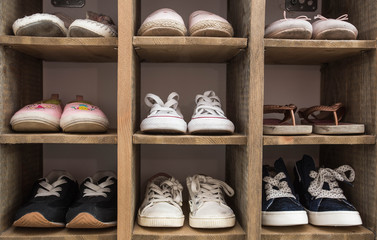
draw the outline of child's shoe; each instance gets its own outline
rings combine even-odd
[[[113,21],[110,17],[102,14],[99,14],[89,11],[86,14],[86,19],[78,19],[74,21],[69,27],[68,32],[68,37],[117,37],[118,33],[117,32],[117,27]]]
[[[189,18],[189,31],[191,36],[215,37],[233,37],[234,33],[233,29],[230,23],[225,19],[217,15],[207,11],[199,10],[192,13]]]
[[[313,39],[317,39],[338,40],[355,40],[358,35],[358,31],[356,27],[350,23],[345,21],[349,20],[348,19],[348,15],[344,14],[336,19],[328,19],[320,15],[316,15],[315,19],[320,19],[313,23]]]

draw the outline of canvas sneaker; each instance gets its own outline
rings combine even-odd
[[[80,197],[69,209],[66,215],[66,228],[105,228],[112,227],[117,225],[117,178],[114,172],[110,171],[99,171],[91,177],[86,178],[80,186]]]
[[[182,204],[182,192],[183,188],[179,181],[163,172],[152,177],[148,183],[146,189],[144,201],[138,211],[138,224],[147,227],[179,227],[183,226],[184,220],[184,216],[181,208]]]
[[[359,213],[352,204],[348,202],[341,189],[338,184],[338,181],[348,183],[354,182],[355,176],[355,172],[350,166],[346,165],[341,166],[335,169],[325,168],[319,168],[318,171],[315,167],[314,161],[309,155],[304,155],[301,161],[296,162],[295,169],[296,180],[295,181],[295,186],[300,195],[300,201],[306,209],[308,214],[310,224],[320,226],[352,226],[361,225],[362,221]],[[349,176],[345,175],[349,172]]]
[[[224,182],[205,175],[195,175],[186,179],[187,186],[189,191],[190,198],[189,202],[190,208],[189,225],[194,228],[222,228],[233,227],[235,224],[235,215],[230,207],[226,203],[224,198],[223,191],[229,196],[234,196],[234,190]]]
[[[308,219],[307,214],[305,210],[298,200],[293,189],[293,186],[288,176],[288,173],[282,157],[275,161],[273,168],[267,165],[263,165],[263,179],[262,202],[262,225],[267,226],[287,226],[308,224]]]
[[[89,11],[86,14],[86,19],[78,19],[72,22],[73,23],[69,26],[68,33],[68,37],[117,37],[118,33],[117,31],[117,27],[111,17],[101,14]]]
[[[78,192],[78,185],[72,176],[72,175],[65,171],[55,170],[49,173],[45,178],[40,179],[34,184],[29,201],[18,210],[15,215],[13,226],[20,227],[36,227],[40,228],[65,227],[65,216],[68,209],[75,199]]]
[[[185,133],[187,129],[187,124],[184,120],[182,115],[178,107],[179,96],[176,92],[172,92],[168,97],[165,103],[157,96],[153,94],[148,93],[145,98],[145,104],[150,108],[150,112],[148,116],[142,121],[140,127],[142,132],[159,133]]]
[[[234,124],[226,117],[224,112],[221,108],[221,103],[219,98],[214,91],[207,91],[202,94],[197,95],[195,99],[196,105],[192,118],[188,125],[189,132],[194,134],[197,133],[212,134],[210,133],[219,134],[229,134],[234,132]]]

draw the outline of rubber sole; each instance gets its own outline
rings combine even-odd
[[[145,217],[138,215],[138,223],[140,226],[149,227],[182,227],[184,223],[184,216],[177,218],[151,218]]]
[[[292,29],[288,29],[271,33],[265,36],[267,38],[287,39],[310,39],[312,36],[312,32],[304,28],[290,28]]]
[[[145,23],[144,22],[138,31],[138,35],[143,36],[185,36],[187,32],[187,30],[185,26],[179,22],[173,20],[161,19],[162,20],[157,20]]]
[[[234,126],[232,122],[230,120],[221,118],[206,118],[202,117],[204,118],[199,118],[193,119],[189,122],[188,127],[188,129],[189,133],[194,134],[232,134],[234,131]]]
[[[14,221],[13,226],[20,227],[29,227],[46,228],[50,228],[65,227],[65,223],[60,223],[52,222],[46,219],[41,213],[37,212],[33,212],[25,215],[18,219],[19,220]]]
[[[301,225],[308,224],[308,217],[306,211],[289,211],[269,212],[263,212],[262,210],[262,225],[267,226],[288,226]]]
[[[68,223],[66,225],[67,228],[95,228],[93,229],[102,228],[106,228],[113,227],[117,225],[117,222],[111,222],[105,223],[107,222],[102,222],[97,219],[92,215],[88,213],[80,213]]]
[[[189,31],[191,36],[198,36],[217,37],[232,37],[234,34],[232,26],[228,23],[219,21],[211,20],[204,20],[206,21],[201,21],[197,23],[190,27]]]
[[[170,117],[150,117],[145,119],[144,119],[140,125],[141,131],[147,133],[165,133],[172,134],[170,133],[178,134],[182,134],[186,133],[187,129],[187,125],[185,121],[184,120],[180,118]]]
[[[349,124],[343,123],[339,125],[314,125],[313,128],[313,133],[327,135],[333,135],[352,134],[363,134],[365,131],[365,125],[363,124]]]
[[[75,26],[77,27],[73,27],[69,28],[68,35],[70,37],[104,37],[101,35],[96,33],[85,28],[79,27]]]
[[[60,28],[58,24],[57,24],[52,21],[46,20],[42,20],[34,23],[28,24],[19,28],[15,34],[15,35],[20,36],[31,36],[50,37],[66,37],[66,33]]]
[[[320,226],[355,226],[362,225],[362,221],[358,212],[356,211],[337,211],[319,212],[315,212],[307,211],[309,219],[309,223],[313,225]]]
[[[12,128],[14,131],[21,132],[57,132],[61,129],[57,126],[54,124],[46,121],[38,120],[18,120],[20,121],[16,121],[12,122]]]
[[[192,228],[207,228],[211,229],[218,228],[226,228],[233,227],[235,224],[235,217],[223,218],[193,218],[190,213],[189,224]]]
[[[312,132],[312,126],[310,125],[295,125],[297,126],[289,125],[264,125],[263,128],[263,134],[268,135],[304,135],[311,134]]]
[[[63,131],[63,132],[74,133],[100,133],[105,132],[107,131],[107,127],[100,123],[94,122],[73,122],[61,127]]]
[[[313,38],[319,40],[317,39],[336,40],[356,40],[357,37],[353,31],[351,30],[340,28],[336,28],[338,29],[331,29],[320,32],[316,34]]]

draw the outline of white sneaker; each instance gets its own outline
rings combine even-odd
[[[178,107],[179,94],[173,92],[168,96],[166,104],[156,95],[150,93],[146,95],[145,100],[146,105],[151,108],[150,113],[142,122],[140,126],[141,131],[145,132],[158,133],[185,133],[187,129],[187,124],[184,120],[182,115]]]
[[[190,133],[219,133],[217,134],[226,133],[234,133],[234,124],[225,116],[224,112],[221,108],[220,98],[212,91],[207,91],[202,95],[197,95],[195,101],[197,105],[191,120],[188,125],[188,129]]]
[[[138,224],[147,227],[179,227],[183,226],[184,220],[184,216],[181,208],[182,204],[182,192],[183,188],[179,181],[168,175],[160,173],[153,177],[149,182],[146,189],[145,198],[138,212]]]
[[[194,175],[193,177],[189,177],[186,179],[190,197],[189,203],[190,207],[189,225],[194,228],[220,228],[233,227],[235,224],[235,216],[231,208],[226,204],[221,187],[228,196],[234,196],[234,190],[224,182],[204,175]]]

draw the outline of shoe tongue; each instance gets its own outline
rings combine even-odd
[[[110,176],[104,176],[106,177],[102,177],[102,178],[98,180],[98,184],[100,184],[104,182],[109,178],[114,178]]]
[[[308,172],[309,175],[310,171],[314,171],[316,170],[314,160],[308,155],[304,155],[302,161],[303,161],[303,165],[304,169]]]
[[[276,171],[276,173],[280,173],[281,172],[286,173],[284,174],[288,177],[287,171],[288,172],[286,167],[282,158],[279,158],[279,159],[275,161],[274,166],[274,167]]]

